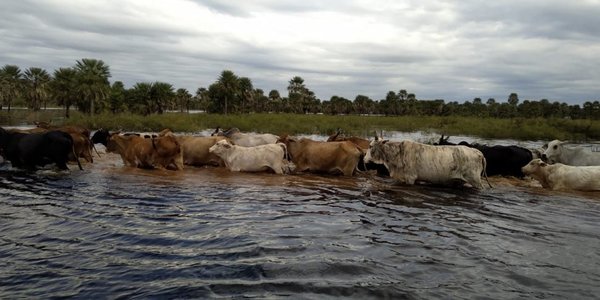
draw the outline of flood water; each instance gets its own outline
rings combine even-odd
[[[288,175],[234,173],[218,168],[188,168],[181,172],[141,170],[124,167],[119,157],[113,154],[104,154],[81,171],[71,164],[71,172],[59,173],[46,170],[30,173],[3,166],[0,170],[0,299],[66,297],[89,298],[268,298],[442,299],[533,299],[595,299],[600,292],[600,193],[570,193],[545,191],[534,181],[491,177],[493,188],[480,191],[427,186],[401,186],[388,179],[367,175],[348,177],[303,174]]]

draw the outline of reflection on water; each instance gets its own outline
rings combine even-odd
[[[494,188],[480,191],[429,186],[402,186],[384,178],[365,176],[354,177],[233,173],[220,168],[187,168],[182,172],[141,170],[123,167],[119,157],[105,153],[95,163],[83,165],[86,170],[60,174],[45,170],[32,174],[5,168],[0,169],[0,298],[103,297],[180,298],[234,297],[277,298],[281,297],[308,298],[338,297],[363,299],[376,298],[403,299],[430,298],[528,298],[591,299],[598,296],[600,277],[600,193],[559,193],[543,190],[536,182],[491,177]]]

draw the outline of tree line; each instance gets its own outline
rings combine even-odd
[[[397,91],[389,91],[383,99],[375,100],[363,95],[358,95],[352,100],[333,95],[329,100],[320,100],[306,85],[301,77],[295,76],[288,81],[287,96],[274,89],[265,94],[264,90],[254,87],[251,79],[247,77],[240,77],[230,70],[224,70],[213,84],[197,89],[194,95],[184,88],[175,89],[172,84],[164,82],[140,82],[127,89],[121,81],[110,82],[110,67],[101,60],[85,58],[77,61],[74,66],[56,69],[52,74],[41,68],[31,67],[23,71],[17,65],[6,65],[0,69],[0,110],[5,108],[9,111],[13,105],[23,105],[33,110],[39,110],[49,105],[64,107],[67,119],[72,108],[87,114],[94,114],[103,112],[120,113],[128,112],[142,115],[161,114],[167,111],[180,111],[201,110],[211,113],[256,113],[269,112],[298,113],[349,114],[397,116],[405,115],[418,116],[448,116],[452,115],[503,118],[537,118],[600,119],[600,101],[586,101],[583,106],[557,102],[551,102],[546,99],[520,101],[517,93],[510,93],[506,101],[500,102],[493,98],[489,98],[484,102],[480,97],[461,103],[455,101],[447,102],[442,99],[430,100],[419,100],[414,93],[410,93],[403,89]]]

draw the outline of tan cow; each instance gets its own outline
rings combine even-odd
[[[91,151],[92,147],[91,142],[89,138],[84,136],[83,134],[74,132],[67,133],[72,137],[73,141],[74,152],[77,157],[82,157],[88,162],[93,163],[92,153]],[[68,160],[75,161],[75,157],[72,155],[70,155]]]
[[[112,134],[109,138],[107,145],[107,151],[119,153],[123,159],[123,163],[127,166],[143,168],[158,168],[160,169],[173,168],[178,171],[183,169],[183,164],[180,146],[176,139],[173,135],[169,135],[152,138],[145,138],[137,136],[122,136],[118,134]]]
[[[226,137],[222,136],[199,137],[195,136],[177,136],[177,141],[180,143],[183,155],[183,163],[187,165],[200,166],[207,165],[220,166],[224,166],[223,160],[218,156],[209,152],[209,148],[214,145],[219,141],[228,139]]]
[[[283,136],[278,142],[284,143],[287,147],[290,158],[296,166],[296,171],[324,172],[331,173],[341,173],[346,176],[352,176],[363,154],[361,150],[354,144],[348,141],[336,142],[325,142],[315,141],[307,138],[297,139],[287,136]]]
[[[338,130],[335,134],[331,135],[327,140],[328,142],[337,141],[349,141],[353,143],[363,150],[365,154],[369,147],[370,143],[370,141],[366,139],[361,138],[354,136],[347,137],[342,135],[340,135],[340,131]]]

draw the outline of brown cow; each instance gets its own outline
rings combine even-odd
[[[127,166],[143,168],[157,168],[161,169],[172,168],[179,170],[183,169],[183,164],[180,146],[176,139],[173,135],[169,135],[148,139],[134,135],[130,136],[122,136],[118,134],[112,134],[109,138],[107,145],[107,151],[119,153],[123,159],[123,163]]]
[[[61,126],[51,125],[50,123],[46,122],[34,122],[35,125],[39,128],[41,128],[51,130],[57,130],[69,133],[78,133],[83,135],[89,139],[90,137],[90,130],[81,126],[71,125],[67,125]]]
[[[343,136],[345,135],[340,135],[341,132],[338,128],[338,131],[327,139],[327,142],[338,141],[349,141],[353,143],[363,150],[365,154],[368,149],[370,144],[369,140],[353,136],[349,137]]]
[[[73,132],[67,133],[72,137],[73,141],[74,152],[77,157],[82,157],[88,162],[93,163],[92,153],[91,151],[92,147],[91,142],[89,138],[80,133]],[[77,159],[73,155],[69,155],[69,160],[74,161]],[[58,130],[61,131],[63,130]]]
[[[199,137],[195,136],[177,136],[177,141],[180,143],[183,155],[183,163],[187,165],[201,166],[205,165],[224,166],[223,160],[218,156],[209,152],[209,148],[219,141],[228,139],[226,137],[222,136]]]
[[[363,154],[361,150],[355,145],[349,141],[335,142],[322,142],[304,138],[298,140],[284,135],[278,142],[284,143],[287,147],[290,158],[295,165],[297,171],[325,172],[332,173],[340,172],[346,176],[352,176]]]

